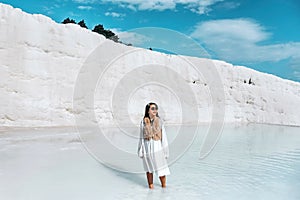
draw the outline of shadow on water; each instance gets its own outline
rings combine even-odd
[[[145,174],[141,174],[125,172],[120,171],[110,167],[102,163],[98,163],[102,166],[109,171],[110,171],[115,174],[115,175],[131,182],[137,185],[144,186],[146,187],[147,185],[146,172]],[[143,175],[145,176],[142,176]]]

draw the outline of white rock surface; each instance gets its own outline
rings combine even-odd
[[[186,92],[182,84],[172,88],[167,88],[160,84],[142,85],[138,82],[150,74],[149,67],[136,72],[139,76],[131,82],[121,79],[137,68],[131,67],[149,63],[153,65],[163,63],[179,74],[179,78],[165,74],[159,78],[172,83],[174,80],[179,83],[183,80],[193,91],[197,101],[196,105],[187,105],[192,109],[199,109],[199,122],[207,122],[211,121],[213,101],[224,102],[225,106],[225,122],[247,123],[252,122],[291,125],[300,125],[300,84],[241,66],[233,66],[227,62],[182,56],[167,55],[162,53],[127,46],[109,41],[102,36],[73,24],[58,24],[49,18],[41,15],[32,15],[4,4],[0,4],[0,126],[71,126],[75,124],[74,113],[81,112],[73,108],[73,96],[76,79],[87,57],[100,45],[104,43],[109,45],[106,53],[113,54],[117,51],[123,52],[136,51],[136,53],[124,56],[112,63],[110,67],[105,71],[105,76],[99,79],[95,92],[95,101],[94,108],[97,122],[101,124],[113,124],[116,117],[111,107],[113,95],[120,94],[114,97],[122,100],[123,95],[130,93],[130,99],[124,99],[124,109],[128,112],[132,122],[137,125],[143,115],[145,104],[150,101],[158,102],[160,115],[169,123],[180,123],[184,117],[181,109],[182,103],[176,92]],[[211,90],[210,86],[212,81],[217,81],[224,86],[224,98],[211,99]],[[189,66],[185,60],[193,62],[200,72],[209,71],[212,63],[219,72],[215,74],[216,80],[210,80],[205,74],[199,75]],[[120,86],[125,84],[126,88],[137,83],[135,91],[128,91]],[[99,56],[99,63],[107,58]],[[120,120],[124,123],[127,119],[122,116]],[[197,123],[197,118],[187,123]],[[250,77],[254,84],[248,84]]]

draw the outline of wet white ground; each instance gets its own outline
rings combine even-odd
[[[188,151],[174,163],[170,165],[171,175],[167,177],[167,188],[161,188],[158,177],[155,177],[155,190],[148,190],[145,174],[127,173],[116,171],[100,163],[89,154],[81,143],[76,130],[72,128],[24,129],[9,130],[2,128],[0,132],[0,198],[5,200],[26,199],[34,200],[71,199],[152,199],[248,199],[300,199],[300,128],[292,127],[257,125],[237,127],[226,126],[217,145],[211,154],[203,160],[198,159],[200,145],[203,137],[199,136]]]

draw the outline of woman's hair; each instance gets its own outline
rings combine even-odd
[[[146,117],[150,119],[149,112],[148,114],[151,105],[155,105],[158,110],[158,107],[156,103],[152,102],[151,102],[147,104],[145,108],[145,113],[144,118],[146,118]],[[158,113],[157,112],[156,116],[159,117]]]

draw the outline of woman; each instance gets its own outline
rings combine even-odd
[[[148,183],[149,188],[153,190],[153,172],[157,173],[161,182],[161,185],[164,189],[166,186],[166,175],[170,175],[170,171],[168,167],[167,160],[169,153],[167,138],[165,129],[164,125],[157,112],[158,108],[157,104],[151,102],[146,105],[145,110],[145,114],[143,119],[140,125],[140,139],[138,147],[138,156],[143,159],[143,165],[146,172]]]

